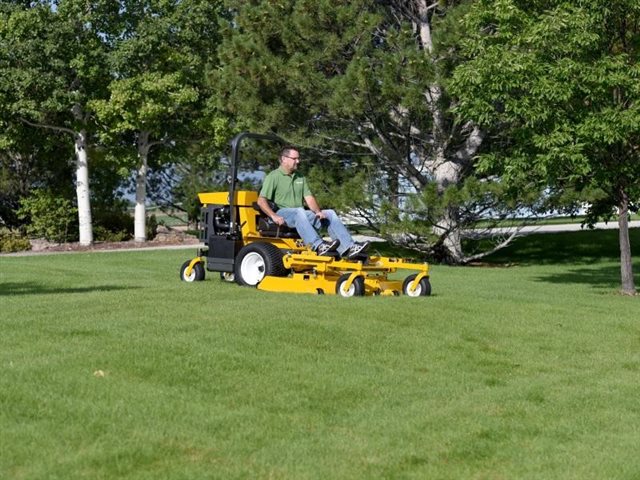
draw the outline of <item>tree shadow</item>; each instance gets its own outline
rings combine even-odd
[[[620,288],[621,280],[618,230],[583,230],[575,232],[545,233],[534,234],[518,238],[509,246],[486,259],[488,264],[533,266],[540,265],[552,265],[567,266],[564,270],[535,277],[537,281],[555,284],[581,284],[604,290],[616,290]],[[640,228],[630,229],[630,238],[632,254],[640,255]],[[635,284],[640,285],[640,264],[634,262]]]
[[[535,280],[555,284],[576,284],[589,285],[595,288],[609,290],[619,289],[621,283],[620,270],[619,266],[613,265],[605,265],[601,266],[597,266],[569,269],[563,272],[558,272],[553,274],[538,276]],[[640,275],[634,275],[636,285],[640,284]]]
[[[486,258],[487,263],[502,264],[537,265],[566,264],[588,264],[605,261],[619,262],[620,258],[618,230],[584,230],[576,232],[546,233],[533,234],[517,238],[514,242],[504,249]],[[632,253],[640,251],[640,228],[630,229],[630,238]]]
[[[39,283],[33,282],[24,282],[20,283],[14,282],[4,282],[0,284],[0,296],[11,296],[36,295],[66,293],[85,293],[99,291],[108,291],[129,290],[136,287],[113,285],[98,285],[87,287],[54,287]]]

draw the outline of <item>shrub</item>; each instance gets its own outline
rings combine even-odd
[[[20,200],[20,207],[17,212],[19,218],[28,221],[26,228],[27,234],[36,237],[44,238],[50,241],[60,242],[64,242],[70,239],[71,235],[71,229],[77,216],[77,210],[69,200],[61,197],[48,190],[38,189],[32,192],[30,196]]]
[[[132,237],[133,229],[133,219],[129,213],[124,210],[122,211],[106,211],[97,212],[94,218],[94,228],[93,226],[94,239],[97,241],[118,242],[128,240]]]
[[[146,224],[146,234],[147,240],[152,240],[156,237],[157,233],[158,222],[156,218],[155,214],[151,214],[147,219]]]
[[[130,238],[130,234],[125,231],[113,231],[109,230],[104,227],[98,225],[93,228],[94,239],[95,241],[114,242],[119,242],[127,240]]]
[[[6,229],[2,229],[0,232],[0,252],[6,253],[10,252],[14,252],[25,251],[31,250],[31,245],[29,239],[16,232]]]

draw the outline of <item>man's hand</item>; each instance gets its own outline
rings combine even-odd
[[[274,213],[271,217],[271,218],[275,224],[280,225],[280,226],[285,224],[285,222],[284,218]]]
[[[280,225],[286,224],[284,218],[278,215],[271,208],[266,198],[259,196],[257,201],[258,205],[264,214],[266,214],[275,224]]]
[[[326,216],[322,210],[320,210],[315,213],[316,218],[321,219],[325,219],[326,217]]]

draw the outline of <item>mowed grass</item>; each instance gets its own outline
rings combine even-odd
[[[431,298],[381,297],[351,298],[268,293],[221,282],[214,273],[197,285],[179,282],[178,267],[193,251],[88,253],[0,258],[0,478],[15,479],[195,479],[206,478],[357,479],[361,478],[476,479],[634,479],[640,477],[640,385],[640,299],[617,295],[619,277],[615,233],[578,233],[522,238],[491,267],[456,268],[433,265]],[[633,231],[633,248],[640,249],[640,237]]]

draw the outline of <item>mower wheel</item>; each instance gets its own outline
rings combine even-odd
[[[220,272],[220,278],[222,281],[231,283],[235,282],[235,274],[232,272]]]
[[[257,286],[265,276],[286,276],[288,273],[284,266],[282,259],[284,254],[275,246],[268,243],[257,242],[244,246],[239,252],[235,262],[235,279],[238,284],[248,286]]]
[[[356,276],[348,289],[342,287],[347,281],[351,274],[346,272],[345,274],[341,275],[336,283],[336,294],[345,297],[363,296],[365,292],[364,278],[361,276]]]
[[[196,263],[193,267],[190,275],[186,275],[186,271],[192,261],[186,261],[181,267],[180,272],[180,276],[181,280],[188,282],[202,281],[205,277],[205,270],[202,262]]]
[[[404,295],[410,296],[412,297],[427,296],[431,295],[431,285],[428,277],[423,277],[413,291],[410,290],[414,285],[414,281],[418,274],[413,274],[406,277],[403,283],[402,290]]]

